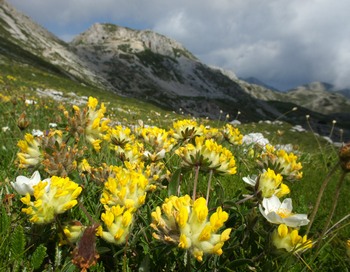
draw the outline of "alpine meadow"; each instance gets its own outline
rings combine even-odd
[[[0,1],[0,197],[0,271],[332,271],[350,271],[350,218],[348,197],[350,193],[350,100],[344,95],[322,89],[318,83],[284,93],[238,79],[233,73],[205,65],[179,43],[159,34],[149,31],[138,31],[109,24],[96,24],[69,43],[65,43],[17,11],[5,1]]]

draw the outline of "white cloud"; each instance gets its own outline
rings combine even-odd
[[[179,41],[205,63],[233,70],[239,76],[254,76],[267,83],[282,88],[286,88],[316,80],[330,82],[342,87],[350,87],[350,55],[349,51],[350,37],[347,32],[350,27],[350,17],[347,13],[350,9],[350,1],[346,0],[331,1],[327,0],[272,0],[268,1],[254,0],[177,0],[96,0],[7,0],[11,3],[56,34],[68,41],[74,35],[85,30],[94,22],[108,22],[130,27],[152,29]]]

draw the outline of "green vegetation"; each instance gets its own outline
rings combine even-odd
[[[190,143],[198,147],[201,141],[193,142],[195,137],[181,140],[184,135],[194,133],[191,129],[183,130],[176,139],[177,128],[174,123],[185,117],[136,100],[126,98],[73,81],[57,73],[50,73],[39,67],[26,66],[14,61],[9,65],[0,65],[0,198],[3,204],[0,210],[0,271],[79,271],[78,267],[87,268],[91,271],[135,271],[139,269],[146,271],[246,271],[250,269],[258,271],[348,271],[350,259],[346,252],[350,250],[350,245],[346,243],[350,236],[348,196],[350,192],[350,175],[346,175],[338,197],[335,213],[327,230],[334,226],[320,242],[326,221],[335,199],[338,181],[343,171],[341,167],[334,168],[339,161],[338,148],[310,132],[296,132],[291,130],[292,125],[283,122],[275,124],[261,123],[242,124],[237,127],[242,135],[259,132],[267,138],[273,146],[290,144],[302,165],[303,178],[289,182],[288,175],[283,177],[283,181],[291,189],[287,197],[292,197],[294,212],[312,215],[321,184],[332,169],[336,169],[327,186],[308,236],[315,244],[304,252],[288,252],[273,245],[273,234],[277,228],[262,216],[257,205],[262,199],[258,192],[250,199],[244,200],[253,188],[242,182],[244,177],[261,174],[267,165],[262,165],[264,151],[262,147],[238,145],[222,138],[227,121],[224,116],[219,120],[196,119],[195,131],[204,131],[207,138],[213,137],[218,144],[234,155],[237,173],[227,173],[233,169],[228,166],[218,174],[223,161],[215,168],[211,168],[210,162],[221,149],[213,144],[211,157],[190,155],[187,160],[199,162],[192,165],[181,158],[191,150]],[[220,206],[229,216],[220,229],[202,233],[214,238],[214,233],[222,234],[225,229],[231,228],[230,239],[224,235],[220,236],[222,249],[201,257],[193,250],[198,242],[183,240],[177,244],[179,226],[185,222],[185,227],[192,227],[190,219],[176,216],[184,212],[173,213],[177,228],[168,232],[168,243],[162,243],[161,220],[153,212],[164,203],[165,198],[179,194],[206,198],[209,179],[211,183],[208,205],[210,217]],[[33,196],[26,200],[10,184],[19,176],[31,177],[36,169],[40,172],[42,179],[57,176],[59,181],[65,177],[82,188],[76,198],[62,213],[55,214],[53,219],[38,223],[30,210],[21,210],[29,207],[35,200]],[[106,237],[110,203],[105,202],[109,193],[107,183],[111,184],[115,174],[121,179],[127,177],[130,172],[137,177],[137,181],[151,177],[157,189],[147,191],[146,199],[137,198],[141,206],[126,204],[123,213],[123,227],[130,226],[129,234],[123,238],[123,233],[115,234],[121,242],[116,244],[110,243]],[[34,163],[26,157],[21,159],[17,154],[24,153],[23,140],[34,130],[41,130],[45,135],[35,138],[39,144],[39,161]],[[77,240],[68,239],[74,228],[68,224],[74,222],[76,228],[79,221],[84,227]],[[169,173],[158,169],[152,177],[145,168],[153,163],[164,165]],[[132,144],[138,143],[140,150],[126,152],[126,142],[131,139]],[[146,61],[164,61],[146,53],[140,57]],[[137,158],[137,165],[128,168],[125,158]],[[272,164],[267,164],[277,172],[283,167],[279,163]],[[164,157],[156,152],[161,143],[166,151]],[[156,158],[143,158],[142,153],[147,150]],[[306,232],[307,226],[300,226],[299,233],[302,237]],[[63,198],[52,198],[50,205],[60,202]],[[182,206],[195,214],[193,206]],[[206,208],[201,204],[197,207],[202,213]],[[155,143],[150,139],[155,135],[159,135]],[[88,100],[89,95],[97,98],[99,103],[92,99]],[[51,178],[51,191],[56,186]],[[220,220],[214,218],[210,220],[219,224]],[[110,120],[108,125],[104,123],[105,117]],[[107,165],[115,165],[112,171]],[[107,107],[104,113],[102,102]],[[228,162],[231,157],[225,153]],[[37,201],[37,207],[43,206]],[[166,226],[172,226],[167,220]]]

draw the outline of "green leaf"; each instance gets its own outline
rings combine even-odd
[[[10,224],[10,219],[5,210],[4,206],[1,207],[0,225],[0,235],[3,236],[4,236],[7,231],[9,230]]]
[[[46,256],[46,252],[47,248],[42,244],[40,244],[36,249],[33,254],[31,258],[31,265],[32,265],[34,269],[36,269],[40,268],[41,264],[43,263],[44,259]]]
[[[175,195],[177,195],[178,188],[180,184],[181,172],[181,168],[180,168],[176,170],[175,170],[169,183],[168,188],[168,196]]]
[[[11,233],[10,240],[10,247],[11,257],[14,261],[16,259],[24,253],[25,247],[25,238],[23,228],[21,225],[17,226],[12,234]]]

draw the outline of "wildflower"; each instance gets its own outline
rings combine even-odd
[[[285,179],[290,180],[298,180],[302,178],[302,171],[301,173],[302,166],[300,162],[297,162],[298,158],[294,153],[288,153],[283,149],[276,150],[273,146],[269,144],[265,146],[265,151],[263,151],[260,157],[261,162],[263,166],[268,166],[273,169],[277,172],[281,174]]]
[[[269,140],[264,137],[263,134],[259,133],[249,133],[251,134],[244,135],[242,139],[243,144],[248,145],[257,145],[261,147],[262,147],[266,146],[269,142]]]
[[[57,127],[57,123],[49,123],[49,127],[52,128],[56,128]]]
[[[7,126],[3,127],[2,126],[2,131],[5,132],[9,131],[11,129]]]
[[[281,197],[289,193],[290,191],[287,185],[283,184],[282,182],[283,178],[280,174],[276,174],[274,171],[269,168],[268,169],[258,176],[254,176],[254,178],[246,177],[242,178],[247,184],[252,186],[256,188],[257,193],[260,193],[262,197],[267,198],[271,197],[271,196],[275,195],[280,198]]]
[[[72,254],[73,256],[72,263],[76,266],[82,270],[79,271],[86,272],[92,266],[94,266],[99,258],[100,257],[96,249],[96,231],[100,225],[94,224],[86,228],[83,233],[81,238],[78,243],[77,247],[73,250]]]
[[[173,137],[179,141],[183,141],[194,138],[194,137],[199,136],[203,134],[204,127],[202,126],[198,126],[197,122],[194,120],[184,119],[186,120],[181,120],[173,123],[174,132]]]
[[[127,237],[129,233],[130,228],[133,221],[133,209],[118,205],[109,207],[110,206],[105,205],[105,212],[101,216],[102,221],[103,221],[107,228],[107,231],[103,231],[102,225],[97,228],[97,235],[101,237],[108,242],[116,244],[120,244],[125,243]]]
[[[223,254],[222,247],[228,239],[231,231],[230,227],[219,234],[216,232],[222,227],[228,218],[228,214],[218,207],[215,213],[212,214],[208,221],[208,210],[205,199],[201,197],[192,202],[189,196],[186,195],[182,197],[172,196],[166,199],[161,208],[158,206],[155,211],[151,214],[153,220],[151,226],[156,232],[152,234],[155,239],[176,244],[178,247],[189,251],[199,261],[203,261],[203,254],[214,254],[219,255]]]
[[[144,204],[146,197],[146,191],[148,184],[147,178],[143,175],[141,171],[136,170],[132,169],[132,165],[128,162],[124,162],[127,168],[121,167],[114,167],[113,172],[115,176],[110,176],[107,181],[104,185],[104,190],[101,197],[100,202],[105,205],[113,206],[118,205],[126,206],[127,209],[132,208],[137,208],[143,204]]]
[[[339,154],[340,164],[342,168],[345,172],[350,172],[350,142],[344,145],[344,146],[340,148]]]
[[[350,239],[348,239],[346,243],[346,252],[348,257],[350,258]]]
[[[144,141],[146,146],[151,148],[152,151],[146,151],[146,156],[152,160],[150,161],[155,161],[164,158],[165,153],[170,151],[173,147],[176,142],[176,140],[175,139],[171,137],[171,133],[159,128],[155,127],[148,127],[146,128],[141,128],[139,132]]]
[[[71,243],[75,243],[80,238],[84,231],[86,227],[82,225],[79,221],[75,221],[63,227],[63,234],[59,235],[60,237],[60,241],[59,245],[61,246],[67,244],[68,242]]]
[[[218,144],[212,139],[204,140],[206,139],[202,136],[195,138],[195,145],[189,143],[182,147],[181,147],[174,152],[181,157],[183,161],[183,166],[188,167],[196,166],[200,166],[203,171],[208,171],[212,170],[220,174],[231,174],[231,175],[236,173],[235,158],[229,150]]]
[[[79,165],[79,169],[82,173],[83,172],[91,173],[91,167],[87,160],[85,159],[83,159],[81,163]]]
[[[29,126],[30,122],[27,117],[26,113],[24,111],[20,116],[17,121],[17,126],[22,130],[26,129]]]
[[[28,178],[24,176],[19,176],[17,177],[15,182],[11,182],[12,187],[15,189],[18,194],[22,195],[26,195],[27,193],[33,196],[34,190],[33,186],[38,184],[41,180],[40,173],[37,171],[35,171],[30,178]],[[47,182],[47,185],[46,190],[49,190],[50,183],[50,179],[45,179],[44,182]]]
[[[222,129],[222,133],[224,137],[230,144],[235,145],[241,145],[243,141],[243,136],[238,129],[229,124],[226,124],[224,128]]]
[[[127,161],[131,163],[136,164],[140,162],[143,155],[143,151],[144,149],[143,144],[136,141],[132,143],[127,143],[123,146],[125,147],[115,146],[115,151],[118,158],[123,161]]]
[[[277,249],[284,249],[289,252],[297,253],[302,252],[310,248],[312,248],[312,241],[307,239],[307,237],[305,234],[303,237],[299,235],[298,230],[287,227],[285,224],[282,224],[273,232],[272,237],[272,241],[274,245]]]
[[[44,135],[43,131],[39,130],[33,129],[31,134],[34,136],[39,137],[43,136]]]
[[[104,103],[101,104],[100,109],[97,110],[98,100],[90,96],[86,106],[82,111],[78,106],[74,105],[73,106],[74,117],[69,117],[69,113],[67,111],[63,111],[67,119],[68,118],[69,127],[68,128],[69,132],[79,141],[81,135],[84,135],[87,141],[91,143],[96,151],[100,150],[101,139],[103,139],[103,133],[107,131],[108,127],[109,119],[104,119],[104,114],[106,110]]]
[[[29,208],[23,208],[21,211],[31,216],[30,221],[37,224],[49,223],[53,221],[55,215],[61,214],[75,206],[78,203],[76,199],[80,194],[82,190],[80,186],[72,181],[68,177],[64,178],[53,176],[51,178],[50,187],[48,191],[46,190],[48,183],[47,181],[40,181],[38,184],[33,186],[34,190],[33,194],[35,199],[34,201],[31,201],[30,194],[28,193],[20,200]]]
[[[285,224],[286,226],[295,228],[300,226],[307,225],[309,221],[306,214],[292,214],[292,199],[290,198],[284,199],[282,203],[277,196],[274,195],[269,198],[264,198],[262,202],[259,206],[260,211],[265,218],[271,223],[276,224]]]
[[[115,146],[119,146],[122,148],[124,148],[126,144],[134,142],[136,136],[132,135],[130,128],[124,127],[120,125],[118,125],[111,129],[109,129],[105,137],[105,139],[111,143],[111,147],[114,148]]]
[[[17,145],[20,149],[20,152],[17,153],[17,157],[19,158],[19,167],[22,168],[26,168],[31,166],[35,166],[41,162],[43,158],[43,155],[40,149],[40,143],[39,139],[35,139],[33,135],[29,134],[26,134],[24,140],[22,140],[18,141]]]

